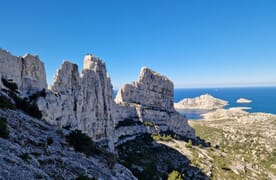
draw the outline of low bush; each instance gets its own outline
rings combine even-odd
[[[27,161],[31,158],[30,157],[28,153],[24,153],[19,156],[22,160]]]
[[[89,156],[92,155],[97,154],[98,156],[101,152],[99,148],[97,146],[91,139],[90,137],[83,133],[79,130],[73,130],[75,131],[71,131],[66,137],[67,142],[72,146],[74,147],[75,151],[81,152]]]
[[[190,140],[189,139],[188,143],[185,144],[185,147],[188,148],[192,148],[192,141]]]
[[[152,139],[154,139],[156,141],[172,141],[173,139],[174,138],[170,135],[162,134],[153,134],[151,135]]]
[[[6,87],[13,92],[18,92],[18,88],[17,84],[9,80],[2,78],[1,79],[1,80],[4,86]]]
[[[10,94],[14,101],[15,101],[16,107],[17,109],[21,109],[23,111],[27,114],[33,117],[40,119],[42,116],[42,114],[38,107],[36,103],[32,101],[27,98],[22,98],[17,96],[16,94],[12,93]]]
[[[14,104],[10,101],[11,100],[6,97],[7,96],[0,95],[0,108],[3,109],[15,109],[16,108]]]
[[[171,172],[168,176],[168,180],[183,180],[184,179],[183,175],[180,175],[182,174],[175,170]]]
[[[7,120],[4,118],[0,117],[0,137],[3,138],[7,139],[9,136],[9,132],[7,124]]]
[[[48,137],[47,140],[47,145],[49,146],[53,144],[53,142],[54,142],[52,137]]]

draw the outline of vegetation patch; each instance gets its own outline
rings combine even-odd
[[[196,167],[192,167],[189,165],[190,161],[183,155],[174,149],[162,144],[156,143],[150,134],[144,134],[131,141],[129,141],[117,147],[118,152],[118,156],[120,163],[121,163],[131,170],[134,175],[139,179],[148,180],[167,179],[170,173],[174,170],[178,171],[181,175],[186,174],[189,170],[193,171],[201,172]],[[205,177],[204,175],[201,177]]]
[[[14,110],[16,108],[14,104],[12,103],[10,99],[3,95],[0,95],[0,108],[3,109],[13,109]]]
[[[173,137],[171,135],[163,134],[152,134],[151,136],[153,140],[158,141],[173,141]]]
[[[101,154],[101,152],[99,148],[97,146],[92,140],[90,137],[83,133],[79,130],[73,130],[75,131],[71,131],[70,134],[66,136],[66,139],[70,145],[74,147],[75,151],[81,152],[89,156],[97,154]]]
[[[66,136],[66,139],[69,144],[74,147],[75,151],[83,153],[87,155],[88,156],[98,155],[103,157],[107,162],[110,167],[114,167],[112,166],[116,163],[116,159],[115,156],[111,153],[100,147],[94,142],[92,140],[90,137],[83,133],[79,130],[75,130],[68,133],[70,134]]]
[[[6,87],[13,92],[19,93],[18,92],[18,87],[16,83],[12,82],[12,80],[8,80],[4,78],[1,78],[1,80],[4,86]]]
[[[7,124],[7,120],[4,118],[0,117],[0,137],[3,138],[7,139],[9,136],[9,132]]]
[[[168,176],[168,180],[183,180],[185,176],[186,175],[182,174],[176,170],[172,171]]]

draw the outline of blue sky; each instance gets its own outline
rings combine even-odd
[[[64,59],[66,59],[78,64],[81,71],[84,54],[92,53],[105,61],[115,89],[126,83],[137,80],[141,66],[147,66],[165,75],[175,82],[175,87],[212,87],[276,85],[276,0],[164,0],[68,0],[64,1],[50,0],[10,0],[1,2],[0,9],[1,24],[0,37],[0,47],[8,50],[15,55],[22,55],[28,52],[39,55],[41,59],[45,62],[48,82],[51,82],[56,71]]]

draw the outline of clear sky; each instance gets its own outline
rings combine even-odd
[[[52,81],[54,74],[64,59],[69,60],[79,65],[79,69],[82,69],[84,54],[92,53],[105,61],[115,90],[123,84],[137,79],[142,66],[147,66],[165,75],[174,81],[176,87],[206,87],[276,85],[276,0],[270,0],[73,0],[3,0],[0,4],[0,47],[8,50],[15,55],[23,55],[27,52],[38,54],[45,63],[46,67],[48,83]]]

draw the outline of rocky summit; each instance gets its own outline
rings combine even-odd
[[[118,122],[121,123],[130,119],[135,119],[136,122],[134,127],[133,125],[130,131],[126,130],[119,131],[119,139],[124,139],[124,137],[130,138],[135,131],[136,136],[138,134],[147,132],[150,133],[155,133],[171,131],[177,134],[191,138],[195,138],[194,134],[194,130],[187,124],[187,119],[174,110],[173,103],[174,85],[168,78],[164,76],[159,74],[148,68],[144,67],[141,71],[138,82],[137,80],[131,84],[126,84],[119,90],[115,100],[120,107],[118,111],[121,116],[121,120],[123,120]],[[132,129],[136,129],[133,132]],[[121,127],[125,129],[125,127]]]

